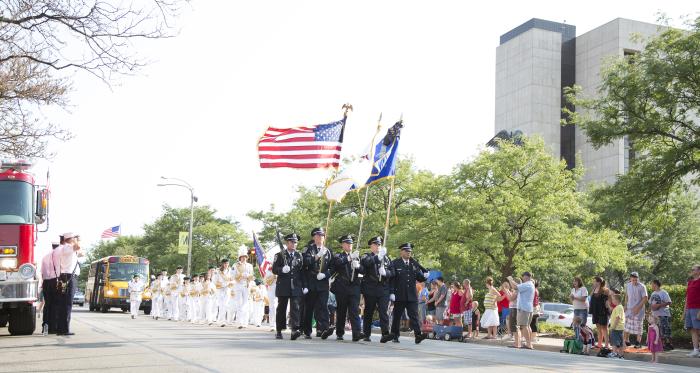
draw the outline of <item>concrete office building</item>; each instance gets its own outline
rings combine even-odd
[[[629,166],[631,150],[625,139],[621,139],[612,144],[596,150],[588,142],[584,132],[572,126],[562,127],[563,88],[576,84],[581,86],[585,95],[595,95],[600,84],[600,70],[607,59],[639,52],[643,47],[640,41],[633,41],[633,35],[639,34],[643,39],[659,32],[657,25],[619,18],[577,37],[576,26],[538,19],[532,19],[502,35],[496,51],[496,83],[495,132],[520,130],[526,135],[540,135],[554,156],[563,158],[569,166],[573,166],[577,155],[581,157],[585,172],[582,182],[584,186],[591,183],[613,183],[618,175],[625,173]]]

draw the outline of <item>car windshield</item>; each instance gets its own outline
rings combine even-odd
[[[547,311],[553,311],[561,313],[573,313],[573,307],[570,305],[566,304],[562,304],[548,303],[549,304],[544,304],[544,309]]]
[[[29,224],[33,223],[33,196],[32,198],[33,190],[32,185],[28,183],[20,181],[0,181],[0,224]]]
[[[132,279],[134,274],[138,273],[141,277],[142,281],[147,282],[148,264],[128,263],[111,263],[109,266],[109,273],[111,281],[128,281]]]

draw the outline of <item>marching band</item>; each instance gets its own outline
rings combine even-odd
[[[211,266],[207,272],[187,277],[182,273],[182,266],[177,266],[176,273],[168,277],[167,270],[162,270],[151,282],[152,307],[150,316],[156,320],[164,318],[195,324],[230,326],[235,324],[241,329],[251,326],[261,327],[267,306],[270,331],[275,331],[275,338],[283,340],[282,331],[290,328],[292,341],[300,338],[311,339],[315,319],[316,336],[325,340],[335,332],[337,340],[344,340],[346,318],[350,325],[353,342],[363,340],[369,342],[374,314],[378,313],[381,332],[380,343],[399,342],[398,324],[405,312],[412,324],[417,344],[427,337],[420,330],[417,320],[416,282],[424,282],[427,278],[427,270],[411,257],[413,246],[409,242],[400,246],[400,258],[391,261],[380,237],[373,237],[368,241],[369,251],[360,257],[359,251],[353,251],[354,238],[349,234],[338,239],[342,249],[336,254],[325,246],[325,231],[321,228],[314,228],[311,233],[312,240],[301,250],[296,250],[300,237],[294,233],[285,235],[286,247],[275,255],[272,265],[262,277],[262,281],[255,279],[254,268],[248,261],[248,251],[244,245],[238,251],[238,261],[231,267],[228,259],[222,259],[218,268]],[[136,275],[129,286],[132,305],[132,319],[136,317],[141,296],[144,291],[144,284]],[[336,315],[330,315],[328,304],[331,292],[337,303]],[[360,299],[364,299],[364,314],[360,316]],[[330,320],[335,320],[335,326],[330,324]]]

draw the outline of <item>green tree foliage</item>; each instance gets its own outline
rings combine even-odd
[[[620,177],[614,187],[619,197],[626,196],[629,203],[623,206],[626,213],[645,209],[648,214],[653,213],[655,205],[666,203],[668,196],[685,181],[698,185],[697,174],[700,170],[700,129],[698,122],[700,111],[700,43],[700,17],[689,25],[689,30],[666,28],[656,37],[648,40],[645,49],[638,54],[612,61],[601,73],[602,81],[596,98],[582,97],[578,88],[568,91],[568,100],[577,107],[575,112],[568,111],[568,124],[574,124],[583,129],[594,146],[602,147],[626,136],[632,145],[636,158],[628,174]],[[580,109],[586,109],[583,115]]]
[[[590,274],[598,273],[607,268],[624,268],[625,245],[618,233],[604,228],[596,229],[590,224],[594,216],[585,206],[583,195],[577,191],[578,169],[567,170],[565,162],[554,159],[547,151],[542,140],[523,138],[520,146],[502,140],[497,151],[485,150],[472,162],[459,165],[450,179],[452,192],[440,211],[441,225],[438,230],[445,242],[458,245],[463,253],[462,261],[478,262],[483,275],[491,275],[498,279],[527,270],[532,271],[542,282],[540,292],[553,297],[568,287],[573,274],[581,273]]]

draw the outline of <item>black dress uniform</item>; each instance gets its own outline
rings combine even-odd
[[[321,332],[321,336],[324,340],[333,332],[329,327],[329,313],[327,304],[328,302],[332,261],[332,254],[330,250],[326,250],[326,254],[317,260],[316,256],[322,249],[312,242],[305,248],[303,255],[304,265],[303,271],[308,292],[304,297],[303,316],[301,324],[301,329],[307,339],[311,339],[312,327],[312,319],[315,319],[317,324],[316,329]],[[323,228],[314,228],[311,233],[312,237],[316,235],[325,235]],[[319,274],[322,274],[322,279],[318,280]]]
[[[272,267],[273,274],[277,275],[275,294],[278,300],[278,304],[276,312],[276,338],[282,339],[281,330],[286,329],[286,321],[287,305],[289,302],[290,308],[290,327],[292,331],[291,340],[297,339],[300,335],[299,329],[300,323],[300,310],[303,293],[305,286],[302,272],[303,264],[303,259],[301,254],[295,250],[291,252],[286,249],[276,254],[274,260]],[[290,234],[285,237],[286,241],[298,242],[298,235],[294,234]],[[289,272],[285,273],[284,269],[285,265],[289,267]]]
[[[362,338],[359,321],[360,281],[359,274],[362,273],[362,266],[353,270],[351,254],[344,251],[333,256],[333,265],[334,273],[337,275],[330,290],[335,294],[337,305],[336,330],[337,339],[342,341],[345,330],[345,325],[346,317],[349,317],[352,331],[352,337],[353,341],[358,341]],[[353,243],[352,237],[348,235],[340,238],[340,243]]]
[[[388,256],[384,256],[380,260],[380,255],[371,252],[364,255],[361,260],[361,264],[363,271],[363,277],[361,287],[361,292],[364,298],[363,333],[365,341],[370,341],[371,332],[374,310],[378,309],[382,337],[380,341],[384,343],[392,339],[390,332],[389,316],[388,315],[389,298],[391,291],[391,279],[393,276],[393,269],[392,264]],[[369,240],[368,244],[382,245],[382,237],[375,237]],[[380,274],[380,268],[384,268],[384,275]]]
[[[420,268],[423,268],[412,257],[408,260],[401,258],[397,258],[392,263],[394,274],[392,285],[392,294],[394,297],[394,304],[392,326],[391,331],[394,337],[394,341],[398,343],[400,321],[405,309],[407,311],[411,326],[415,334],[415,343],[417,344],[427,337],[422,333],[418,319],[416,285],[416,281],[423,282],[427,280]],[[409,242],[400,246],[401,251],[412,251],[412,246]]]

